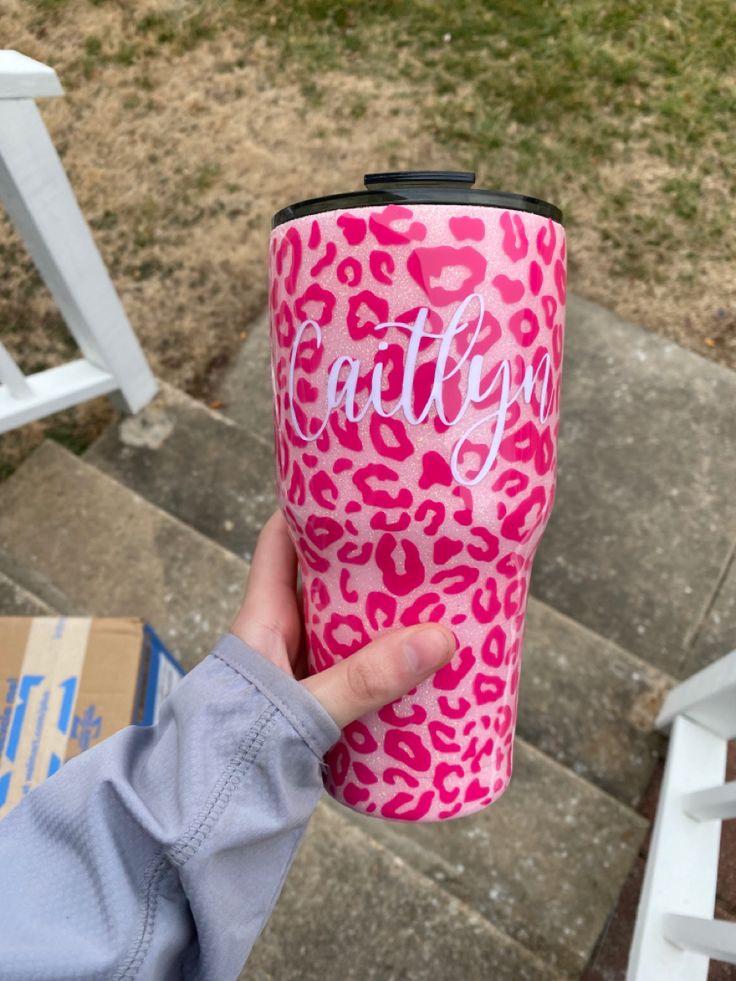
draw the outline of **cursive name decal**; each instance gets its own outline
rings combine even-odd
[[[443,424],[453,427],[460,423],[470,406],[484,402],[494,392],[499,391],[498,403],[494,409],[473,422],[456,441],[450,459],[451,470],[457,482],[469,487],[483,480],[495,463],[504,434],[510,406],[519,400],[529,405],[538,386],[539,419],[543,424],[548,417],[552,396],[550,354],[545,352],[536,366],[526,365],[522,383],[512,392],[511,365],[508,359],[499,361],[489,383],[483,388],[484,355],[472,352],[480,333],[485,311],[483,298],[478,294],[470,294],[458,307],[446,330],[438,334],[425,330],[429,309],[421,307],[413,324],[391,321],[375,324],[374,331],[381,332],[393,329],[408,332],[401,395],[390,409],[384,405],[382,393],[382,363],[374,363],[369,394],[364,405],[357,405],[356,396],[362,365],[361,359],[343,355],[336,358],[329,368],[325,393],[325,415],[315,433],[304,434],[296,416],[295,369],[300,345],[308,331],[313,331],[318,350],[322,345],[322,330],[315,321],[307,319],[298,326],[291,353],[288,381],[291,420],[296,433],[306,442],[317,441],[327,425],[330,415],[342,406],[348,421],[359,422],[371,409],[385,419],[401,413],[408,424],[415,426],[425,422],[433,406]],[[412,395],[420,343],[427,338],[439,343],[432,387],[426,404],[418,414],[414,412]],[[470,479],[459,472],[459,461],[465,444],[487,426],[488,453],[478,472]],[[448,418],[444,401],[444,386],[468,361],[467,391],[455,418]],[[471,339],[458,361],[449,368],[447,363],[455,337],[469,329],[468,307],[475,301],[478,311]],[[382,340],[377,349],[384,350],[389,344]]]

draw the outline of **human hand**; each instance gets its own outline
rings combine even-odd
[[[297,591],[297,558],[283,514],[278,509],[263,527],[255,551],[242,605],[230,628],[231,632],[301,683],[314,695],[341,728],[370,711],[380,708],[412,689],[449,661],[455,651],[455,639],[448,629],[434,622],[385,632],[365,647],[318,674],[308,677],[306,639],[303,627],[301,596]]]

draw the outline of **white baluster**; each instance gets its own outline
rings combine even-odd
[[[736,738],[736,651],[733,651],[695,674],[670,691],[664,703],[656,722],[657,728],[666,729],[678,715],[685,715],[728,740]]]
[[[718,786],[686,794],[683,798],[682,805],[686,813],[697,820],[723,820],[736,818],[736,780]]]
[[[736,923],[683,915],[669,914],[664,917],[663,927],[665,934],[672,943],[715,959],[736,965]]]
[[[32,391],[25,377],[16,364],[14,360],[3,344],[0,342],[0,381],[6,386],[13,398],[18,399],[29,399],[32,395]]]

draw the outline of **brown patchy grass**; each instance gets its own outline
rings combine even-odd
[[[304,0],[290,5],[223,0],[199,3],[158,0],[5,0],[0,15],[4,43],[54,66],[67,90],[66,97],[41,103],[42,112],[121,298],[156,374],[199,398],[211,401],[223,369],[241,343],[246,326],[266,304],[265,254],[271,212],[299,197],[359,187],[364,171],[389,167],[473,167],[481,184],[548,196],[567,211],[572,288],[700,353],[736,368],[736,226],[728,219],[735,181],[727,165],[734,129],[722,126],[734,98],[733,76],[724,71],[733,37],[728,5],[696,0],[685,10],[657,2],[602,5],[596,0],[535,5],[509,3],[500,11],[468,0],[446,6],[425,0],[365,5]],[[66,360],[74,347],[13,230],[5,222],[0,229],[4,276],[0,285],[0,337],[28,372]],[[46,433],[81,451],[113,415],[106,400],[100,399],[1,437],[0,474],[9,472]]]

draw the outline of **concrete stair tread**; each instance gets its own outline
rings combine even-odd
[[[446,892],[354,826],[339,812],[321,804],[313,817],[273,915],[253,950],[240,981],[366,981],[460,979],[467,981],[551,981],[567,976],[546,964],[460,900]]]
[[[532,589],[535,596],[677,678],[682,679],[728,651],[736,634],[736,607],[732,582],[725,576],[736,547],[736,496],[733,492],[733,461],[736,454],[736,374],[635,325],[580,297],[571,297],[568,308],[556,504],[535,562]],[[719,613],[718,621],[704,624],[709,609]]]
[[[273,392],[271,374],[269,324],[269,311],[265,311],[248,327],[248,335],[237,356],[225,375],[218,391],[218,395],[224,406],[224,411],[231,419],[245,428],[270,440],[273,429]]]
[[[514,771],[510,787],[500,800],[475,815],[457,821],[417,824],[381,821],[342,809],[353,823],[469,905],[557,970],[578,976],[586,964],[643,841],[648,825],[645,819],[517,737],[514,748]]]
[[[651,729],[659,702],[670,683],[667,676],[535,599],[530,600],[520,704],[519,732],[528,740],[626,802],[635,804],[649,781],[662,741]],[[159,506],[236,553],[251,556],[259,530],[276,505],[272,445],[166,385],[153,404],[137,416],[111,425],[84,457]]]
[[[274,457],[270,429],[267,439],[215,412],[171,386],[162,382],[160,392],[137,416],[121,418],[106,429],[85,454],[84,459],[226,548],[249,560],[252,554],[259,531],[276,506]]]
[[[40,616],[53,615],[54,609],[48,604],[0,571],[0,616]]]
[[[0,567],[28,571],[28,576],[48,583],[62,601],[51,604],[63,613],[116,616],[137,615],[148,620],[187,668],[207,654],[218,634],[226,630],[238,608],[248,569],[247,563],[56,444],[48,440],[41,444],[16,472],[0,486]]]
[[[665,752],[666,738],[654,730],[655,720],[664,697],[674,683],[671,677],[536,599],[530,598],[527,609],[518,710],[517,734],[565,766],[630,806],[636,806],[645,792],[660,756]]]

